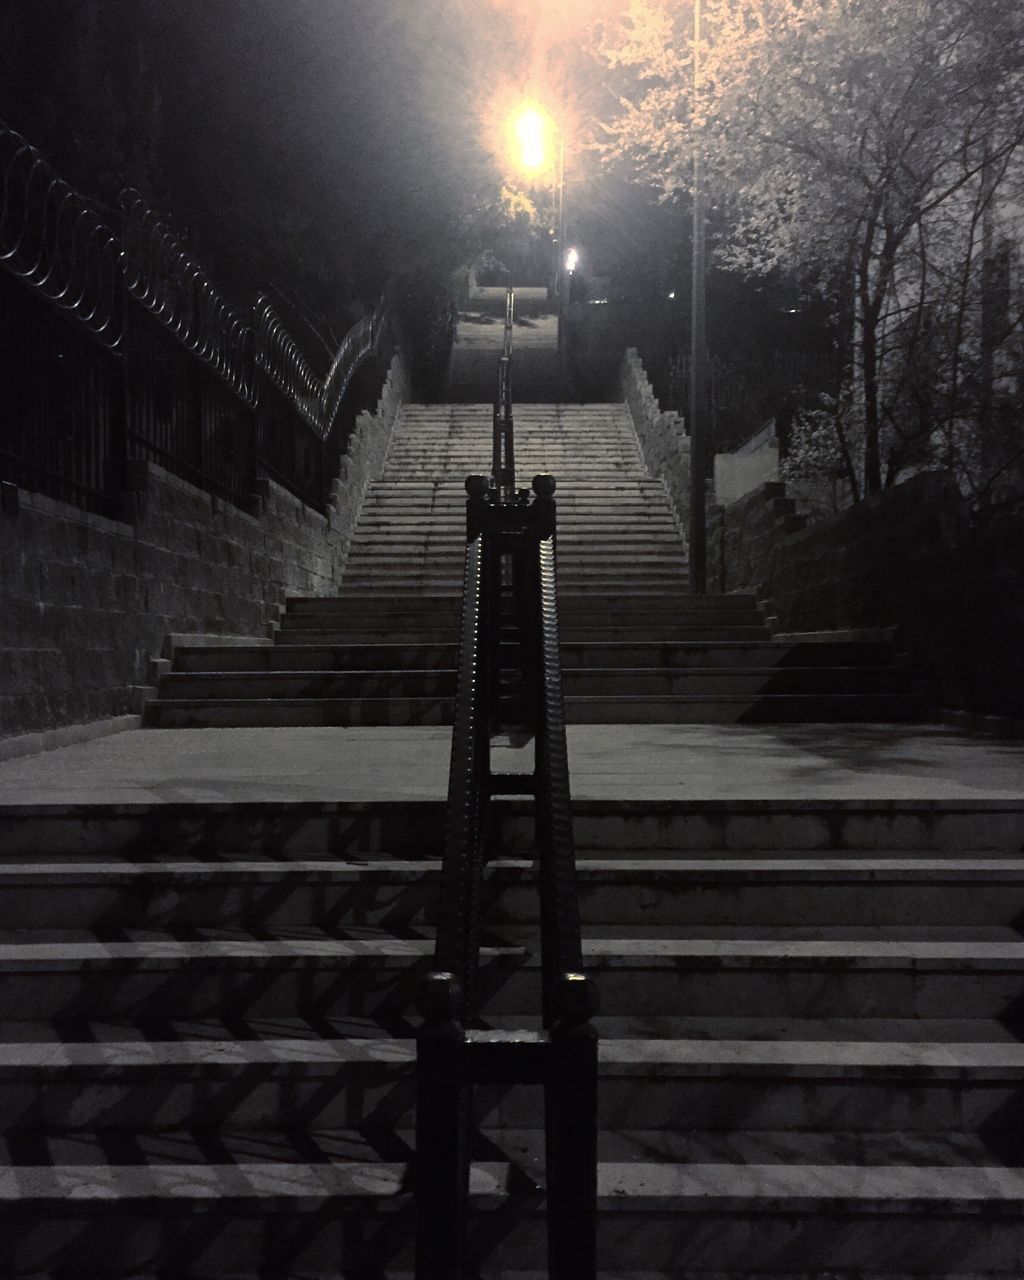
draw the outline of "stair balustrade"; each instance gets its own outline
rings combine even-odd
[[[511,287],[507,290],[502,353],[499,362],[497,396],[494,407],[493,425],[492,478],[502,503],[511,503],[515,494],[515,471],[512,398],[512,358],[514,307],[514,292]]]
[[[554,1280],[585,1280],[596,1273],[597,1133],[597,1035],[590,1021],[598,1006],[596,987],[583,973],[559,647],[555,569],[555,479],[548,474],[534,477],[533,489],[504,500],[515,488],[509,372],[512,296],[510,290],[499,399],[494,424],[495,475],[467,477],[467,530],[459,672],[449,778],[446,839],[433,970],[423,981],[416,1002],[424,1020],[417,1041],[417,1280],[450,1280],[471,1273],[466,1240],[471,1167],[473,1086],[480,1084],[540,1084],[544,1087],[546,1187],[549,1273]],[[489,1033],[481,1016],[481,889],[484,864],[494,851],[495,798],[528,795],[534,802],[541,945],[541,1030]],[[501,731],[534,736],[534,772],[502,773],[492,769],[492,740]]]
[[[250,310],[230,303],[184,243],[181,235],[134,190],[122,192],[119,209],[100,210],[63,180],[30,143],[0,120],[0,311],[0,348],[5,354],[2,400],[6,431],[0,446],[0,480],[117,518],[125,518],[124,492],[139,486],[137,462],[151,461],[246,510],[256,508],[258,481],[269,477],[314,508],[325,512],[341,454],[337,425],[342,400],[358,365],[385,347],[390,326],[384,300],[346,334],[323,380],[314,375],[264,297]]]

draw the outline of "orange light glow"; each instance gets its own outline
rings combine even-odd
[[[508,150],[513,167],[528,178],[537,177],[553,165],[555,125],[550,115],[536,102],[528,100],[515,109],[508,118],[507,133]]]

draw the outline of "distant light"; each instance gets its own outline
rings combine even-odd
[[[790,308],[788,309],[784,309],[784,314],[794,315],[798,313],[798,308]]]
[[[569,273],[575,271],[579,261],[579,251],[575,248],[570,248],[567,252],[565,262],[566,269]]]
[[[536,176],[552,163],[552,141],[554,133],[554,123],[549,114],[537,103],[528,101],[520,105],[509,117],[507,129],[510,153],[515,166],[528,176]]]
[[[668,293],[668,300],[674,300],[676,295],[674,290]]]

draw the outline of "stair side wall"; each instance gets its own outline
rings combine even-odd
[[[114,521],[23,489],[0,513],[0,574],[5,598],[0,613],[0,737],[10,753],[17,754],[19,737],[26,752],[53,745],[46,735],[53,731],[139,713],[148,691],[148,661],[160,652],[167,633],[265,637],[287,594],[328,595],[338,589],[351,534],[368,484],[380,471],[408,387],[403,364],[395,357],[376,414],[360,414],[334,487],[328,515],[321,515],[272,482],[264,482],[262,511],[255,517],[152,464],[139,469],[133,521]]]
[[[769,484],[728,507],[715,508],[708,523],[709,588],[722,592],[753,591],[765,604],[782,632],[798,632],[895,626],[916,670],[928,679],[935,709],[1022,720],[1024,713],[1024,516],[1009,514],[983,522],[972,521],[951,475],[928,472],[828,519],[802,529],[781,484]]]
[[[631,418],[648,472],[663,483],[681,531],[688,530],[690,503],[690,444],[680,414],[661,410],[636,349],[630,347],[624,354],[620,374],[621,393]]]

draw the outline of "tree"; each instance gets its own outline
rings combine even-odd
[[[914,371],[933,340],[935,311],[949,315],[949,279],[969,277],[959,296],[963,310],[976,294],[983,209],[993,210],[1009,189],[1024,131],[1019,105],[1024,87],[1024,13],[991,0],[714,0],[707,0],[702,80],[694,92],[689,31],[691,7],[671,0],[635,0],[624,23],[604,29],[600,48],[606,64],[626,80],[620,113],[607,126],[607,151],[632,157],[646,179],[656,179],[667,194],[689,190],[693,148],[701,147],[711,190],[724,215],[717,249],[720,261],[751,275],[782,267],[817,281],[847,336],[846,362],[863,418],[862,483],[868,495],[895,478],[923,425],[908,429],[902,415]],[[962,359],[973,337],[963,323],[945,360]],[[976,239],[952,234],[972,225],[972,205],[977,208]]]

